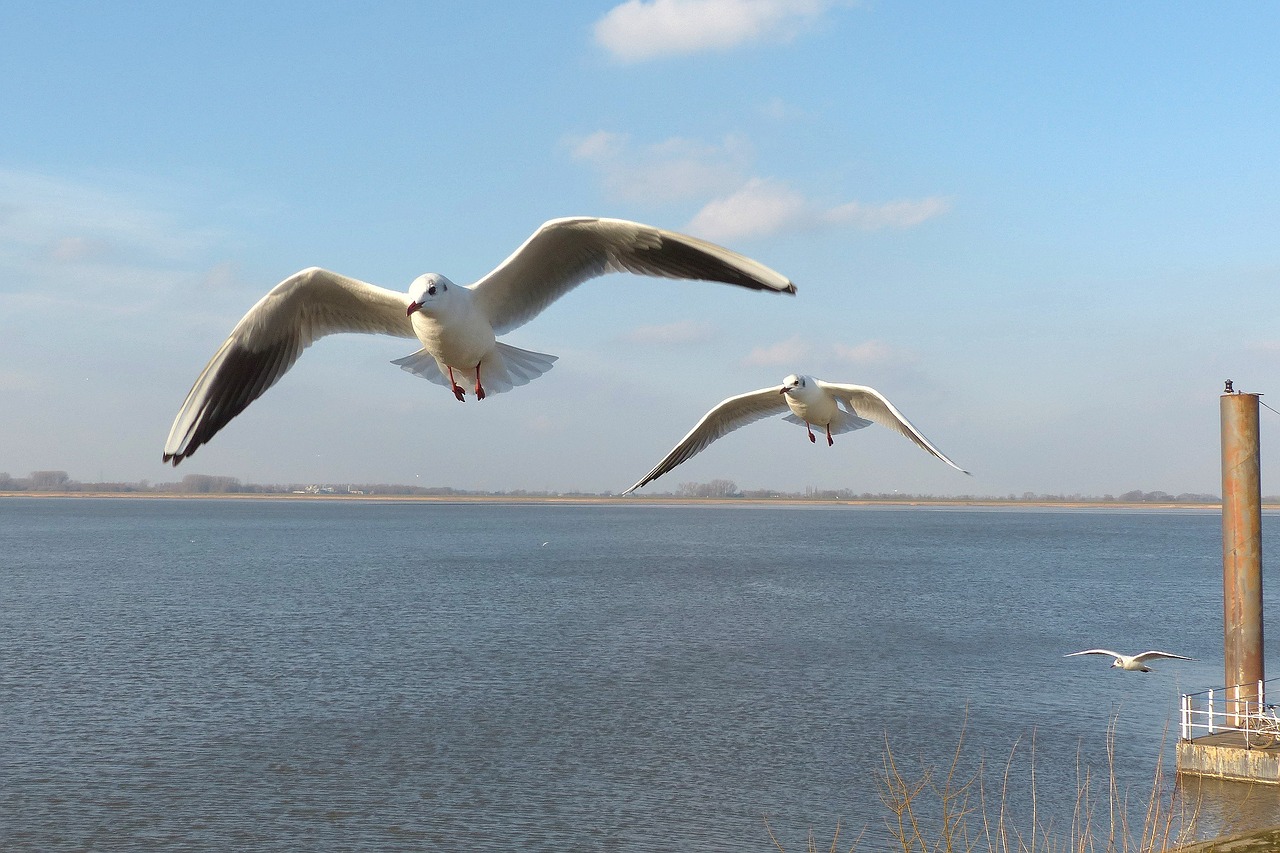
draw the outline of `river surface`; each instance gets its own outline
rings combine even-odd
[[[1206,511],[364,502],[348,501],[0,498],[0,850],[167,850],[770,851],[765,818],[787,851],[803,851],[810,828],[822,847],[840,824],[844,841],[866,828],[859,850],[890,847],[881,795],[887,747],[907,775],[946,770],[962,734],[960,777],[984,768],[989,813],[1004,788],[1011,821],[1025,819],[1034,787],[1038,820],[1069,831],[1081,767],[1092,774],[1103,820],[1112,774],[1139,824],[1154,781],[1170,788],[1178,695],[1222,682],[1221,517]],[[1280,799],[1270,790],[1221,783],[1201,789],[1200,833],[1280,821]],[[1110,670],[1104,658],[1062,656],[1095,645],[1127,651],[1161,648],[1199,659],[1158,665],[1151,675]],[[1274,573],[1266,569],[1266,609],[1280,613]],[[1266,517],[1264,555],[1280,546]],[[1280,631],[1266,637],[1274,663]]]

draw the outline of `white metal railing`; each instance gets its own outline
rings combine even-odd
[[[1280,742],[1280,708],[1267,702],[1267,685],[1274,685],[1276,695],[1280,697],[1280,679],[1271,679],[1181,695],[1180,718],[1180,738],[1186,742],[1198,736],[1230,732],[1242,732],[1246,748],[1269,746]]]

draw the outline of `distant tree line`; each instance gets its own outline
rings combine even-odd
[[[714,480],[708,483],[687,482],[679,484],[675,492],[666,494],[681,498],[722,498],[851,501],[903,502],[937,500],[936,495],[895,492],[857,492],[851,489],[826,490],[809,487],[803,492],[791,492],[767,489],[753,490],[739,490],[732,480]],[[1089,496],[1077,493],[1065,494],[1049,494],[1026,491],[1020,494],[1012,493],[1002,496],[964,494],[945,498],[956,501],[993,501],[1055,503],[1162,503],[1209,504],[1220,503],[1220,496],[1208,493],[1180,493],[1175,495],[1162,491],[1131,490],[1120,495]],[[1264,496],[1263,501],[1267,503],[1280,503],[1280,496]]]
[[[177,482],[81,482],[72,479],[65,470],[32,471],[26,478],[16,478],[0,471],[0,493],[141,493],[198,495],[231,494],[274,494],[422,496],[570,497],[608,497],[615,493],[531,491],[522,489],[507,491],[468,491],[445,486],[428,487],[381,483],[367,484],[263,484],[243,483],[236,477],[190,473]],[[817,489],[810,487],[799,493],[767,489],[741,490],[733,480],[717,479],[708,482],[681,482],[672,493],[647,491],[643,497],[674,497],[684,499],[796,500],[902,502],[940,500],[939,496],[896,492],[856,492],[851,489]],[[1045,503],[1214,504],[1221,502],[1216,494],[1132,490],[1118,495],[1091,496],[1078,494],[1011,493],[1005,496],[962,495],[945,497],[950,501],[996,501]],[[1264,504],[1280,503],[1280,496],[1263,496]]]
[[[680,483],[675,495],[682,498],[715,498],[719,499],[743,497],[734,480],[715,479],[708,483],[696,483],[690,482]]]
[[[243,483],[239,478],[220,475],[190,474],[175,482],[83,482],[71,479],[66,471],[34,471],[24,478],[17,478],[0,471],[0,492],[15,493],[109,493],[118,494],[137,493],[198,495],[205,494],[272,494],[426,496],[476,495],[523,496],[595,496],[589,493],[516,490],[505,492],[466,491],[445,486],[431,487],[383,483],[365,484],[334,484],[312,483],[270,484]]]

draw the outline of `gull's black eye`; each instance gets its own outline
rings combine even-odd
[[[428,287],[426,293],[429,295],[435,295],[436,291],[436,286],[433,284]]]

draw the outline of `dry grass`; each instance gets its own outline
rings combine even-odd
[[[842,828],[838,820],[827,853],[839,853],[839,840]],[[806,853],[821,853],[812,829],[808,833],[806,844]],[[766,816],[764,820],[766,831],[774,845],[783,853],[785,850],[773,831]],[[848,853],[854,853],[865,830],[865,826],[863,831],[856,837],[849,848]]]
[[[1078,756],[1076,795],[1064,832],[1055,826],[1053,815],[1044,817],[1036,792],[1033,732],[1026,790],[1029,794],[1029,813],[1017,819],[1010,808],[1010,792],[1015,790],[1014,763],[1020,744],[1014,744],[999,776],[998,793],[989,789],[985,761],[979,759],[976,770],[964,771],[965,731],[963,727],[949,762],[940,768],[926,765],[917,771],[904,771],[886,734],[880,777],[884,822],[890,841],[885,853],[1164,853],[1192,835],[1196,817],[1162,776],[1163,743],[1150,791],[1132,804],[1129,791],[1118,783],[1115,770],[1115,720],[1107,728],[1107,774],[1101,782]],[[823,847],[831,853],[839,852],[842,827],[838,821],[830,843]],[[766,818],[765,830],[779,853],[787,853]],[[808,853],[819,853],[818,842],[810,829],[805,848]],[[846,848],[855,853],[867,827]]]

